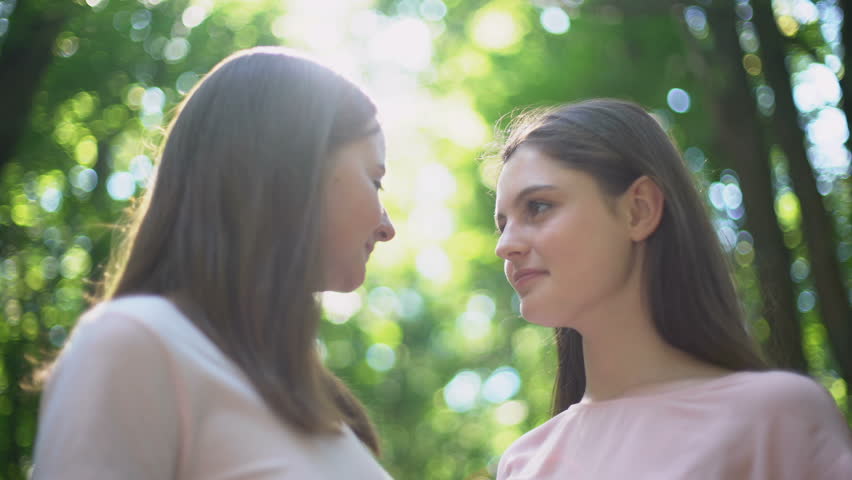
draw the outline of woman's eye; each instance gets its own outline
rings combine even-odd
[[[379,190],[383,190],[383,186],[381,181],[379,180],[374,180],[373,182],[376,189]]]
[[[551,207],[551,205],[545,202],[537,201],[529,201],[527,204],[528,213],[534,216],[535,215],[542,213]]]

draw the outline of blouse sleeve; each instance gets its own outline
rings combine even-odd
[[[847,480],[852,479],[852,431],[843,416],[837,408],[834,401],[825,389],[818,385],[820,401],[814,401],[814,408],[822,412],[821,418],[814,421],[812,431],[814,438],[813,472],[819,472],[819,476],[814,476],[814,480]]]
[[[98,314],[94,311],[83,318],[59,358],[42,396],[38,431],[35,449],[33,479],[38,480],[58,479],[75,480],[109,479],[146,480],[171,479],[175,477],[179,445],[179,420],[175,377],[170,358],[157,336],[136,319],[109,312]]]
[[[781,468],[772,478],[822,480],[852,480],[852,432],[829,393],[819,384],[808,378],[797,376],[798,380],[787,382],[786,388],[777,390],[778,395],[772,405],[777,420],[768,440],[773,446],[770,450]]]

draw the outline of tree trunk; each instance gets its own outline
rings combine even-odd
[[[716,101],[708,101],[716,126],[716,136],[719,146],[739,175],[747,217],[746,223],[754,239],[755,259],[763,303],[763,314],[770,326],[768,348],[771,359],[777,366],[805,372],[807,367],[802,348],[801,333],[794,296],[794,288],[789,272],[790,254],[783,240],[774,207],[775,192],[773,187],[767,145],[759,120],[757,109],[744,70],[741,65],[742,52],[739,46],[734,9],[727,6],[719,6],[706,9],[715,44],[714,52],[705,53],[712,58],[711,64],[722,76],[708,78],[708,86]]]
[[[793,101],[790,75],[785,68],[784,39],[776,27],[773,12],[768,1],[754,2],[754,22],[760,39],[764,60],[764,72],[768,82],[775,92],[775,112],[772,118],[772,125],[776,135],[775,139],[781,147],[787,159],[791,179],[802,206],[802,227],[811,262],[821,318],[828,332],[828,340],[842,376],[848,384],[852,384],[852,332],[849,323],[852,316],[847,299],[840,266],[836,254],[835,231],[832,219],[826,209],[816,185],[815,175],[805,150],[803,133],[798,124],[798,114]]]
[[[844,55],[842,62],[846,71],[840,80],[841,86],[844,93],[842,101],[842,109],[846,117],[848,123],[852,123],[852,98],[849,97],[852,95],[852,75],[850,75],[848,68],[852,59],[852,55],[848,50],[852,44],[852,13],[847,9],[848,4],[847,0],[837,0],[837,5],[842,9],[844,16],[843,26],[841,32],[841,40],[843,47]],[[846,142],[847,149],[852,150],[852,135]]]
[[[0,103],[2,110],[0,117],[0,170],[10,161],[20,137],[27,128],[29,116],[33,103],[33,97],[38,90],[41,78],[54,57],[53,48],[57,38],[67,20],[70,8],[76,8],[72,2],[58,2],[59,7],[47,8],[39,2],[26,1],[19,3],[9,19],[9,30],[0,54]]]

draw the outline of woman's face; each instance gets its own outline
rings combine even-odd
[[[378,241],[388,241],[394,237],[395,230],[379,198],[381,182],[386,170],[384,136],[379,132],[353,141],[340,148],[331,156],[331,167],[324,188],[324,210],[322,239],[323,273],[323,290],[345,292],[354,290],[364,282],[367,259]]]
[[[597,316],[625,289],[635,254],[631,246],[627,216],[623,214],[619,198],[606,199],[593,177],[579,170],[568,168],[532,147],[521,145],[505,164],[497,185],[495,218],[501,234],[495,252],[505,260],[505,274],[521,299],[521,313],[527,321],[550,327],[572,327],[582,331],[582,318]]]

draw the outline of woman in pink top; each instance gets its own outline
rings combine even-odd
[[[501,234],[495,252],[505,260],[505,274],[521,298],[521,313],[527,321],[555,328],[558,351],[558,375],[555,386],[553,418],[521,437],[501,456],[497,480],[614,479],[852,479],[852,444],[849,429],[827,391],[805,376],[767,369],[748,333],[725,258],[703,204],[683,161],[657,122],[638,105],[618,100],[595,100],[525,114],[514,123],[502,154],[503,163],[496,194],[496,221]]]
[[[378,438],[361,404],[321,362],[316,346],[320,309],[315,296],[320,290],[352,291],[364,281],[366,263],[376,243],[391,240],[395,231],[378,197],[385,168],[384,141],[373,103],[359,88],[329,69],[289,50],[265,47],[239,52],[219,63],[185,98],[167,132],[155,178],[133,217],[122,246],[113,258],[98,305],[83,316],[52,370],[42,398],[33,472],[35,480],[172,480],[389,479],[372,455],[378,452]]]

